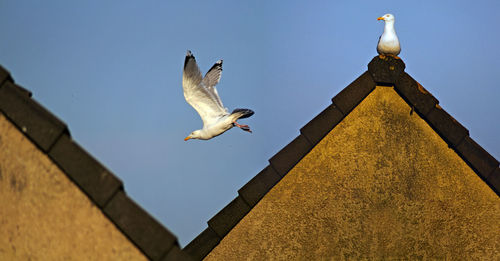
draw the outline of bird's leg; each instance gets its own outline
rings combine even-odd
[[[387,55],[392,57],[396,59],[401,59],[401,58],[395,55],[389,54],[387,54]]]
[[[252,133],[252,132],[249,127],[248,125],[242,125],[238,124],[235,120],[233,123],[233,124],[238,127],[245,131]]]

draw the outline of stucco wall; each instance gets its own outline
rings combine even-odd
[[[369,258],[374,259],[407,259],[500,260],[500,199],[426,123],[415,113],[410,117],[410,108],[391,87],[378,87],[335,128],[267,194],[206,258],[206,260],[328,260]]]
[[[40,151],[0,113],[0,260],[147,260],[143,255],[103,214],[67,177],[47,156]]]

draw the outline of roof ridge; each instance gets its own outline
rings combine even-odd
[[[0,111],[65,173],[142,252],[151,260],[176,260],[203,259],[220,241],[260,200],[276,184],[319,142],[379,85],[386,86],[394,86],[395,91],[405,100],[476,173],[500,197],[500,173],[499,162],[469,136],[469,131],[438,105],[439,101],[408,74],[404,71],[405,65],[402,60],[387,56],[383,59],[376,55],[368,65],[368,70],[332,98],[331,104],[300,129],[300,134],[271,158],[267,166],[242,187],[238,191],[238,196],[208,221],[208,227],[181,251],[175,236],[126,195],[122,181],[104,167],[73,140],[65,123],[60,120],[41,105],[31,98],[31,92],[15,84],[9,72],[0,65]]]
[[[103,213],[141,252],[151,260],[192,260],[187,254],[181,251],[176,237],[171,232],[126,195],[122,181],[108,170],[73,140],[65,123],[60,120],[31,97],[31,92],[16,84],[8,71],[0,65],[0,112],[59,167],[68,177]]]
[[[208,221],[208,227],[189,243],[183,250],[197,260],[201,260],[213,250],[225,236],[293,167],[364,99],[378,86],[394,86],[395,90],[440,136],[476,173],[484,181],[500,196],[500,170],[498,161],[486,151],[471,138],[467,129],[439,106],[439,101],[408,74],[404,71],[406,66],[402,60],[388,56],[384,57],[375,56],[368,65],[368,70],[333,97],[331,104],[300,129],[300,134],[271,158],[267,166],[242,187],[238,191],[238,196]]]

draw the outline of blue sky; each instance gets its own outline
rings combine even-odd
[[[406,63],[406,70],[439,100],[442,107],[469,129],[471,137],[500,160],[499,88],[500,62],[499,1],[252,1],[248,3],[228,1],[9,1],[0,1],[0,64],[9,70],[17,83],[31,90],[34,98],[68,124],[73,138],[124,181],[127,193],[176,235],[183,247],[207,226],[206,222],[237,195],[237,190],[268,164],[267,160],[298,135],[301,127],[331,103],[330,99],[367,69],[367,64],[376,54],[376,42],[383,29],[383,23],[375,18],[390,12],[396,16],[396,29],[402,45],[401,57]],[[191,131],[201,128],[202,123],[195,111],[184,101],[181,83],[184,57],[187,49],[193,52],[204,74],[218,59],[224,59],[224,69],[218,89],[225,106],[231,110],[237,107],[252,108],[256,115],[240,122],[252,126],[253,135],[235,128],[210,141],[183,140]]]

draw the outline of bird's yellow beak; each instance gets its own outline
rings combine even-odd
[[[192,138],[189,136],[185,138],[184,141],[186,141]]]
[[[382,17],[378,17],[377,20],[386,20]]]

